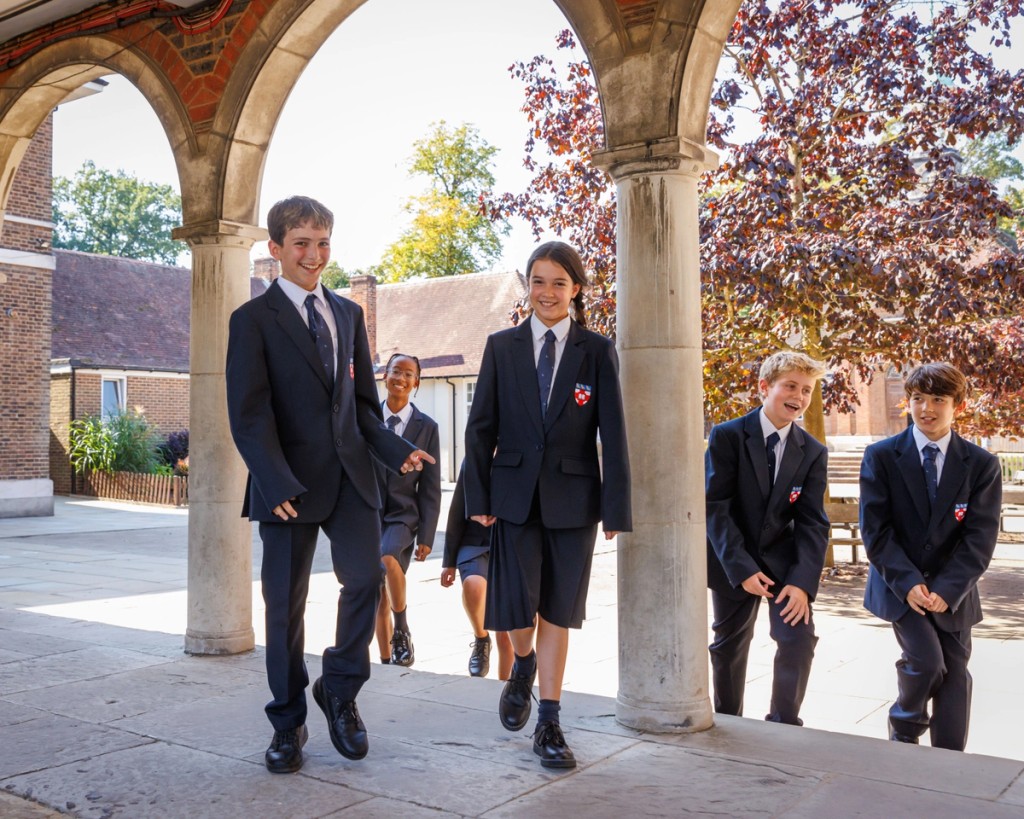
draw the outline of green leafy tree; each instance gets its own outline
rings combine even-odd
[[[430,134],[414,143],[409,173],[427,179],[428,188],[423,195],[410,198],[405,209],[412,214],[412,225],[385,251],[381,263],[372,271],[386,282],[422,277],[434,277],[479,272],[488,268],[500,258],[503,238],[510,230],[504,219],[492,220],[482,210],[481,203],[489,194],[494,181],[490,166],[498,149],[486,143],[475,127],[465,123],[453,129],[443,121],[433,125]]]
[[[92,161],[86,161],[73,178],[60,177],[54,178],[53,193],[54,247],[175,265],[183,246],[171,238],[171,230],[182,223],[181,198],[170,186],[145,182],[121,170],[114,173],[96,166]]]
[[[1024,182],[1024,163],[1011,153],[1010,148],[1004,136],[1000,134],[969,141],[962,151],[964,159],[963,167],[966,174],[981,177],[1002,188],[1002,196],[1013,211],[1012,215],[1000,218],[999,226],[1013,236],[1012,240],[1018,248],[1024,246],[1024,186],[1018,183]]]
[[[336,261],[330,261],[321,275],[321,282],[323,286],[329,289],[334,290],[350,287],[350,279],[352,275],[359,275],[359,271],[350,272],[341,267]]]

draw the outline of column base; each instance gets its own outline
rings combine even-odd
[[[648,702],[632,700],[620,692],[617,697],[615,718],[617,722],[627,727],[646,732],[671,734],[692,733],[709,729],[714,726],[713,714],[709,698],[703,697],[688,701],[671,703]]]
[[[192,630],[186,630],[184,646],[184,653],[192,655],[226,655],[237,654],[253,650],[255,646],[255,636],[252,627],[232,633],[224,634],[208,634],[198,633]]]

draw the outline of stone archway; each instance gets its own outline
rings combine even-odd
[[[642,451],[644,468],[635,475],[636,531],[622,538],[619,557],[620,679],[618,718],[631,726],[664,731],[700,730],[711,725],[707,680],[699,283],[697,248],[697,177],[715,158],[703,148],[708,103],[719,56],[741,0],[555,0],[577,33],[595,71],[605,117],[607,146],[596,159],[617,182],[619,207],[619,335],[630,438],[635,460]],[[189,626],[185,650],[196,653],[228,653],[252,648],[250,528],[237,515],[245,475],[227,432],[223,367],[228,314],[247,297],[248,249],[265,234],[255,223],[264,160],[282,104],[301,71],[331,33],[366,0],[243,0],[226,9],[202,35],[217,51],[209,60],[187,56],[184,41],[155,16],[138,20],[103,35],[74,37],[49,45],[5,76],[20,91],[0,91],[0,186],[8,180],[43,114],[82,82],[110,68],[130,78],[155,108],[171,141],[181,181],[185,225],[175,233],[193,249],[192,357],[192,508],[189,537]],[[665,426],[654,415],[654,384],[661,400],[679,407],[679,423]],[[666,391],[664,372],[675,374]],[[651,628],[667,621],[678,628]]]

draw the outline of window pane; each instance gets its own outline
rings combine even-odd
[[[123,382],[120,380],[104,380],[102,383],[102,417],[107,417],[120,413],[123,409],[124,400],[123,391]]]

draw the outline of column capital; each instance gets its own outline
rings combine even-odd
[[[631,176],[655,173],[678,172],[694,176],[718,167],[719,161],[718,155],[706,147],[681,137],[673,136],[624,145],[595,152],[592,158],[595,165],[609,173],[617,181]]]
[[[217,219],[211,219],[181,226],[172,230],[173,239],[187,242],[191,248],[204,245],[228,245],[241,246],[247,249],[257,242],[266,240],[268,236],[267,230],[259,226]]]

